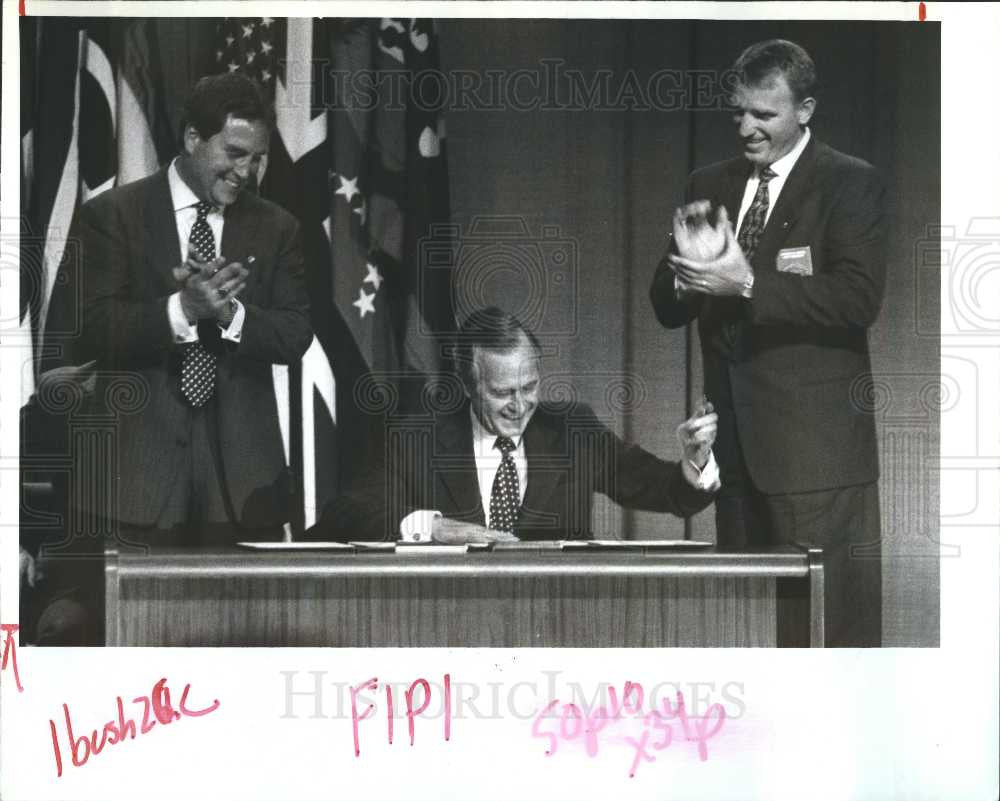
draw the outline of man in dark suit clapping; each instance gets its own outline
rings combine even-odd
[[[742,156],[695,171],[688,182],[686,204],[674,214],[671,252],[659,264],[650,294],[659,322],[672,329],[698,319],[705,378],[705,392],[719,413],[718,456],[723,487],[715,504],[719,545],[732,547],[763,546],[793,541],[822,546],[826,552],[828,645],[880,646],[881,598],[877,445],[874,418],[864,399],[871,384],[867,331],[879,313],[886,275],[886,228],[883,184],[874,167],[817,141],[808,126],[815,109],[816,70],[808,54],[793,42],[774,40],[749,46],[735,62],[734,118],[743,149]]]

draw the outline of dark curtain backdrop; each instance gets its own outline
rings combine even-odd
[[[702,389],[697,345],[682,331],[665,331],[656,324],[646,293],[662,249],[670,215],[682,198],[686,176],[694,168],[738,153],[730,116],[691,92],[673,108],[515,108],[501,99],[485,108],[450,97],[447,118],[453,217],[469,247],[460,258],[458,305],[493,301],[533,321],[545,341],[549,393],[564,398],[570,387],[621,433],[666,456],[676,456],[675,427]],[[940,218],[940,28],[931,23],[729,23],[677,21],[493,20],[440,20],[442,69],[453,77],[464,71],[467,87],[480,79],[479,97],[490,98],[489,81],[508,81],[522,68],[520,99],[545,98],[529,76],[546,74],[543,59],[558,59],[563,70],[576,70],[588,85],[606,74],[612,101],[631,73],[642,87],[657,70],[672,70],[707,85],[751,41],[778,36],[798,41],[812,54],[820,74],[819,106],[812,124],[814,135],[837,148],[870,161],[886,174],[891,202],[890,257],[887,294],[880,319],[871,332],[881,453],[885,645],[937,645],[939,636],[938,499],[938,273],[921,268],[916,255]],[[167,85],[176,105],[191,80],[209,68],[211,29],[204,20],[161,20],[162,53],[169,54]],[[595,528],[624,537],[681,536],[681,521],[622,511],[600,498],[595,505]],[[711,511],[692,522],[690,535],[705,540],[715,537]],[[664,100],[674,85],[663,83]]]

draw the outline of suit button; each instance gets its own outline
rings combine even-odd
[[[176,445],[182,448],[187,447],[188,441],[182,437],[177,437],[175,441]]]

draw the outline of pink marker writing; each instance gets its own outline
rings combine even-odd
[[[166,678],[161,678],[153,687],[150,694],[133,699],[132,703],[142,707],[141,722],[138,714],[126,716],[122,696],[116,697],[117,717],[104,724],[100,731],[94,729],[78,737],[74,730],[72,718],[68,704],[62,704],[66,742],[73,766],[82,767],[91,757],[100,754],[106,745],[115,745],[127,739],[134,740],[137,736],[149,733],[159,723],[162,727],[178,721],[183,717],[200,717],[215,711],[220,705],[218,700],[214,700],[209,706],[199,709],[187,707],[191,684],[185,685],[176,710],[172,705],[170,692]],[[63,751],[56,722],[49,720],[57,778],[63,776]]]
[[[434,696],[431,684],[424,678],[418,678],[411,683],[404,693],[405,714],[410,745],[415,745],[417,718],[425,716]],[[362,695],[367,691],[378,692],[378,677],[372,677],[350,688],[353,748],[355,756],[360,756],[360,723],[374,716],[376,709],[374,701],[369,701]],[[444,741],[450,741],[452,708],[451,703],[451,681],[450,674],[444,674],[443,679],[442,701],[444,713]],[[386,708],[386,725],[388,744],[393,744],[394,708],[394,698],[391,685],[385,684]]]
[[[581,742],[588,756],[597,757],[602,739],[627,743],[634,750],[629,774],[633,778],[640,764],[655,761],[655,753],[682,739],[695,745],[700,762],[709,759],[708,742],[722,730],[726,716],[724,706],[713,702],[702,716],[690,714],[681,691],[676,692],[674,703],[664,697],[658,708],[649,697],[651,709],[645,711],[646,694],[641,683],[625,681],[620,700],[615,687],[609,686],[607,691],[609,703],[589,711],[573,703],[563,703],[557,699],[548,703],[533,719],[531,731],[533,737],[544,740],[546,744],[545,756],[554,756],[561,743]],[[675,731],[674,722],[679,724],[679,732]]]

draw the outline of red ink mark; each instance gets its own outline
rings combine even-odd
[[[152,697],[152,704],[154,715],[161,725],[166,725],[171,723],[179,717],[179,716],[171,706],[169,688],[166,687],[166,678],[161,678],[153,688]]]
[[[390,685],[386,685],[387,718],[388,728],[388,743],[391,745],[393,741],[393,703],[392,690]]]
[[[147,734],[155,725],[155,720],[150,720],[150,702],[148,697],[144,696],[142,697],[133,699],[133,703],[143,704],[143,717],[140,730],[140,734]]]
[[[592,714],[573,703],[561,703],[558,699],[550,702],[534,719],[531,729],[532,737],[547,739],[546,757],[555,754],[561,741],[570,742],[581,740],[588,756],[593,757],[598,754],[601,732],[612,727],[643,726],[635,737],[613,732],[607,734],[608,741],[629,743],[634,751],[628,777],[634,777],[641,763],[657,761],[652,751],[663,751],[675,741],[674,721],[678,722],[684,741],[695,744],[700,761],[708,760],[707,743],[722,730],[726,716],[725,709],[718,703],[710,703],[704,715],[689,714],[682,692],[676,692],[674,704],[665,697],[661,702],[662,711],[655,709],[645,712],[642,707],[647,695],[639,682],[625,681],[620,701],[615,687],[608,686],[609,705],[597,707]],[[543,721],[557,718],[558,726],[550,730],[543,730]],[[652,707],[655,702],[651,696],[649,702]],[[562,704],[558,715],[554,710]]]
[[[926,21],[926,6],[924,2],[919,2],[919,8],[918,17],[920,22]]]
[[[451,693],[450,674],[445,673],[444,676],[444,705],[445,709],[444,736],[445,741],[450,741],[451,715]]]
[[[77,737],[74,732],[71,714],[67,703],[62,704],[65,724],[65,734],[70,750],[72,764],[76,767],[83,767],[91,757],[99,754],[108,746],[123,742],[126,738],[135,739],[137,732],[135,720],[125,718],[122,697],[116,696],[117,720],[107,721],[100,730],[92,729],[89,734]],[[187,709],[186,701],[191,685],[186,683],[180,702],[180,711],[175,710],[170,703],[170,694],[166,679],[162,678],[154,686],[149,697],[143,695],[132,702],[143,706],[142,724],[139,729],[139,734],[146,734],[154,727],[157,721],[165,726],[185,716],[199,717],[213,711],[219,707],[219,701],[215,700],[211,706],[201,710],[193,711]],[[62,751],[55,722],[50,719],[49,723],[55,759],[57,778],[63,775]],[[151,708],[156,720],[149,719]]]
[[[357,700],[358,694],[363,690],[368,689],[377,690],[377,678],[374,677],[367,680],[361,684],[350,688],[352,713],[352,717],[354,752],[356,757],[360,756],[359,733],[358,725],[360,721],[372,716],[375,708],[373,703],[368,704],[363,714],[359,717],[357,709]]]
[[[430,686],[426,679],[420,678],[413,682],[405,693],[406,705],[406,713],[408,724],[408,730],[411,747],[414,743],[415,729],[414,722],[416,717],[425,711],[430,701]],[[422,705],[417,709],[413,710],[413,700],[414,690],[419,685],[423,690],[424,695]]]
[[[353,745],[355,757],[360,757],[360,722],[374,716],[377,712],[374,699],[377,699],[378,679],[374,677],[350,688],[351,698]],[[427,679],[418,678],[404,691],[405,709],[410,745],[415,744],[415,722],[416,718],[427,713],[433,694],[431,685]],[[452,708],[450,673],[443,675],[443,691],[444,741],[450,741]],[[394,726],[396,699],[391,684],[386,681],[385,688],[387,739],[390,746],[394,743]],[[376,694],[371,701],[361,694],[368,689]],[[364,708],[359,711],[360,704],[365,704]],[[423,692],[417,697],[418,688]]]
[[[19,624],[0,624],[0,630],[6,635],[5,640],[0,670],[6,670],[8,665],[8,660],[10,660],[16,685],[19,693],[24,691],[20,681],[17,663],[16,652],[16,641],[13,636],[19,629]]]
[[[210,713],[219,707],[219,701],[215,698],[212,704],[204,709],[195,711],[187,709],[186,701],[190,688],[190,684],[186,684],[179,703],[180,709],[180,714],[191,717],[199,717]]]
[[[55,724],[52,720],[49,720],[50,729],[56,764],[57,774],[57,778],[62,777],[62,759]]]

